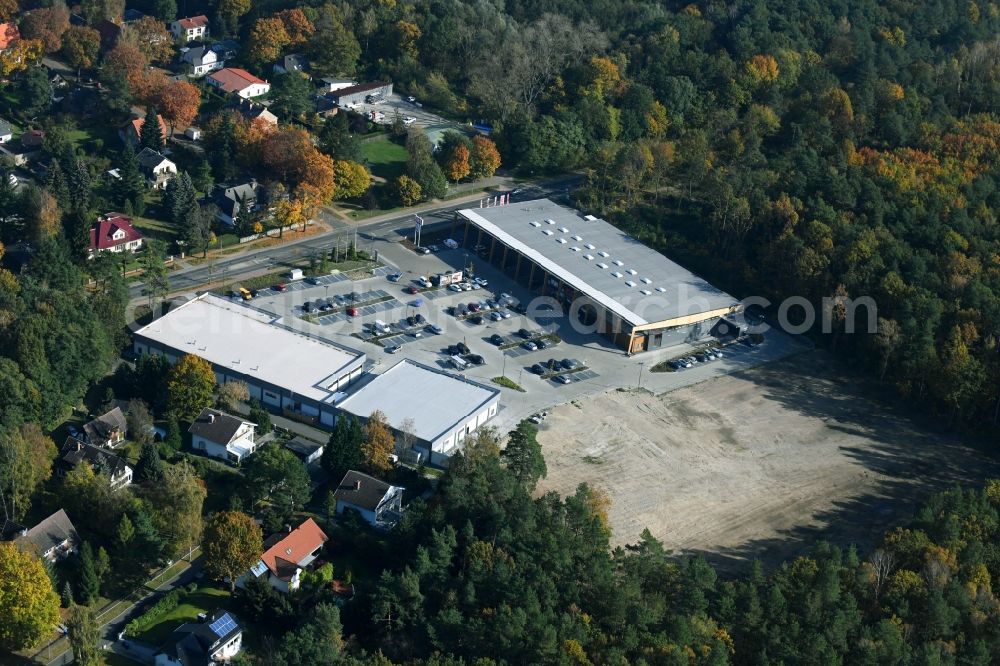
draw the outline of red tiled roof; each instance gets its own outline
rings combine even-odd
[[[118,213],[110,213],[99,218],[97,222],[90,230],[90,251],[96,251],[111,248],[124,243],[128,243],[143,238],[142,234],[132,226],[131,219]],[[119,229],[125,233],[124,239],[114,240],[113,236]]]
[[[225,68],[211,74],[207,77],[218,83],[220,88],[226,92],[237,92],[246,88],[253,84],[266,84],[266,82],[243,69],[237,68]]]
[[[298,564],[327,541],[328,537],[313,519],[309,518],[298,527],[263,553],[261,559],[274,575],[279,576],[285,573],[288,563]]]
[[[141,128],[145,118],[136,118],[130,121],[129,125],[132,131],[132,138],[137,139],[141,136]],[[168,128],[161,115],[157,114],[157,118],[161,128],[161,134],[164,141],[167,141],[168,132]]]
[[[19,31],[15,23],[0,23],[0,49],[6,49],[14,42],[20,39]]]
[[[207,26],[209,22],[205,15],[200,15],[194,17],[179,19],[178,22],[182,29],[187,30]]]

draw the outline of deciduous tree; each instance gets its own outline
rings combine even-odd
[[[94,611],[87,606],[73,605],[70,609],[66,624],[69,631],[70,644],[73,655],[73,663],[79,666],[101,666],[104,662],[99,645],[100,634]]]
[[[100,48],[100,34],[95,29],[84,26],[71,26],[63,33],[61,51],[69,64],[79,69],[89,69],[96,64]]]
[[[197,356],[189,354],[181,358],[171,369],[167,379],[168,399],[168,409],[182,419],[190,422],[200,413],[202,409],[211,405],[216,383],[215,374],[209,362]]]
[[[28,39],[15,40],[7,49],[0,52],[0,76],[7,77],[14,73],[25,69],[39,60],[44,52],[44,45],[40,40]]]
[[[399,176],[394,183],[394,190],[397,198],[402,206],[412,206],[422,200],[423,197],[421,185],[405,174]]]
[[[45,53],[56,53],[62,48],[62,36],[70,26],[68,10],[64,4],[57,4],[51,7],[35,9],[25,15],[21,20],[20,31],[23,38],[42,41]]]
[[[59,599],[40,559],[34,554],[22,550],[12,542],[0,542],[0,617],[5,618],[0,624],[0,647],[12,651],[36,646],[53,631],[59,619]]]
[[[128,404],[126,418],[129,438],[141,445],[153,441],[153,417],[146,402],[141,399],[131,399]]]
[[[277,60],[283,48],[291,41],[283,23],[279,18],[258,18],[250,32],[247,47],[247,56],[252,62],[260,64],[268,63]]]
[[[288,46],[298,46],[307,42],[314,32],[315,28],[310,20],[300,8],[292,8],[280,11],[275,14],[275,18],[281,20],[289,39]]]
[[[251,516],[238,511],[228,511],[213,514],[206,523],[202,548],[206,571],[213,577],[220,580],[229,580],[230,590],[235,590],[236,580],[250,569],[260,557],[263,550],[263,538],[261,529]]]
[[[471,176],[476,179],[492,177],[501,164],[501,158],[494,142],[484,136],[478,135],[472,138],[472,149],[470,169]]]
[[[165,86],[159,93],[157,106],[164,118],[169,123],[170,129],[168,135],[172,135],[175,126],[179,124],[182,128],[191,124],[198,112],[200,104],[200,92],[198,88],[190,83],[182,81],[175,81]]]
[[[141,52],[146,60],[163,63],[169,63],[174,55],[174,43],[171,33],[165,28],[164,23],[151,16],[143,16],[142,18],[123,27],[116,46],[124,44],[134,48]]]
[[[371,180],[367,169],[361,164],[345,160],[333,161],[333,175],[336,189],[335,190],[334,199],[347,199],[359,197],[369,188]]]
[[[444,172],[446,177],[453,182],[457,182],[467,177],[471,171],[469,162],[470,154],[468,148],[461,144],[456,146],[446,160],[444,168]]]
[[[301,509],[308,500],[311,492],[308,474],[302,461],[286,449],[272,444],[261,448],[252,456],[245,470],[246,486],[253,502],[269,500],[272,508],[279,516],[286,517],[295,511]]]
[[[50,478],[53,464],[57,451],[54,443],[41,430],[37,424],[31,423],[15,427],[9,427],[0,433],[0,503],[5,520],[18,521],[24,517],[30,507],[32,497],[41,484]]]
[[[203,506],[207,493],[204,482],[196,474],[189,464],[184,462],[178,465],[166,466],[162,481],[146,487],[143,491],[153,509],[152,520],[156,530],[163,540],[165,556],[176,560],[186,555],[201,542],[203,523],[202,516]]]
[[[217,394],[217,403],[220,409],[231,412],[235,411],[238,407],[239,403],[248,401],[250,396],[247,384],[241,380],[233,380],[225,383],[218,387]]]
[[[364,438],[362,449],[365,467],[374,473],[385,473],[392,468],[391,456],[395,449],[395,438],[384,414],[376,409],[371,415],[363,428]]]

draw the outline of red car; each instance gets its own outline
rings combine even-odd
[[[416,294],[418,293],[418,289],[414,286],[409,286],[404,290],[409,294]]]
[[[286,290],[286,285],[283,283],[279,283],[274,286],[274,290],[280,292],[285,292]]]
[[[481,309],[479,305],[474,303],[468,305],[468,311],[473,313],[477,312]]]
[[[353,317],[358,315],[358,311],[357,308],[351,307],[346,308],[346,312],[349,316]]]

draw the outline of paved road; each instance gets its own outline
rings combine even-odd
[[[325,216],[332,230],[277,246],[253,250],[213,261],[207,264],[177,271],[170,275],[171,292],[190,291],[215,281],[233,282],[243,278],[295,265],[311,255],[351,241],[353,234],[357,233],[359,243],[385,238],[397,231],[402,235],[412,234],[413,212],[387,219],[379,218],[353,225],[331,216]],[[534,186],[525,186],[512,200],[525,200],[543,197],[557,197],[565,194],[568,188],[576,187],[580,180],[580,176],[566,176]],[[475,201],[480,198],[480,194],[474,194],[462,201],[419,213],[425,219],[425,229],[431,229],[436,225],[450,223],[453,212],[470,206],[470,200]],[[137,283],[130,288],[130,296],[133,300],[145,297],[145,285]],[[285,232],[293,235],[297,232]]]

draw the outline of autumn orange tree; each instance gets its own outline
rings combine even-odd
[[[30,39],[21,39],[16,41],[6,49],[0,52],[0,76],[7,77],[16,72],[25,70],[31,64],[38,61],[44,52],[44,45],[42,41]]]
[[[157,109],[170,125],[170,134],[173,134],[174,125],[188,126],[197,115],[200,103],[200,92],[198,88],[190,83],[182,81],[176,81],[168,84],[159,91]]]
[[[276,60],[281,54],[282,49],[290,43],[290,37],[281,19],[272,17],[273,18],[260,18],[254,24],[250,32],[247,48],[247,56],[253,63],[262,64]]]
[[[285,29],[288,39],[287,46],[295,46],[305,44],[314,33],[315,29],[312,23],[301,9],[297,8],[293,8],[280,11],[274,16],[281,21]]]
[[[0,21],[4,22],[9,21],[19,13],[19,4],[17,0],[0,0]]]
[[[468,149],[464,145],[458,144],[453,150],[451,154],[447,159],[444,166],[444,172],[447,178],[454,182],[458,182],[468,176],[470,172],[470,154]]]
[[[470,165],[470,175],[475,179],[492,177],[501,164],[501,157],[494,142],[486,137],[479,135],[472,138],[472,149]]]
[[[133,46],[142,52],[147,60],[166,63],[171,60],[174,54],[174,45],[172,36],[165,28],[163,23],[151,16],[144,16],[139,20],[124,26],[116,44],[127,44]]]
[[[389,426],[385,416],[381,411],[376,410],[372,413],[363,429],[364,439],[362,450],[366,468],[376,474],[385,472],[391,469],[391,456],[395,447],[395,438]]]
[[[23,18],[20,25],[20,30],[22,38],[37,40],[42,42],[46,53],[57,53],[61,48],[63,35],[70,25],[69,18],[69,12],[64,5],[58,5],[50,8],[39,8],[27,13]]]

